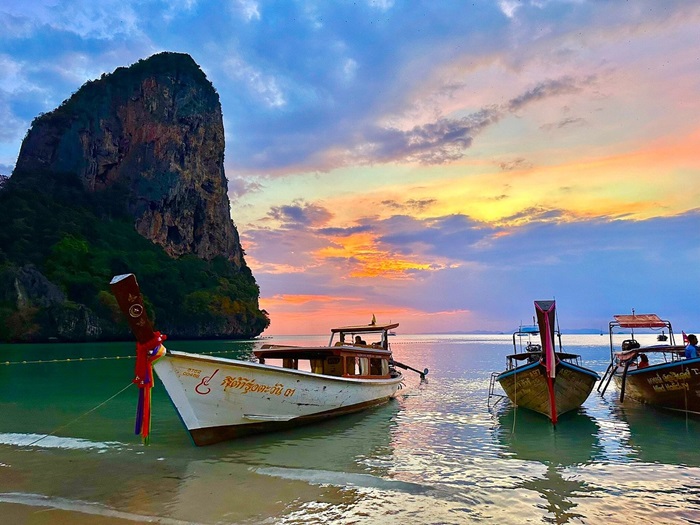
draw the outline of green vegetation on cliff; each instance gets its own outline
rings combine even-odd
[[[189,255],[176,259],[168,256],[161,247],[144,238],[135,231],[132,218],[126,212],[126,189],[118,185],[99,192],[86,192],[76,175],[53,173],[26,173],[11,177],[0,191],[0,206],[4,219],[0,234],[0,341],[39,341],[53,338],[81,340],[130,338],[129,333],[107,285],[114,274],[133,273],[137,276],[157,329],[180,338],[216,337],[247,338],[259,335],[269,324],[267,313],[258,308],[259,289],[248,267],[237,268],[221,256],[208,261]],[[66,296],[61,302],[18,298],[12,277],[19,268],[33,266]],[[98,325],[93,336],[71,335],[57,328],[55,318],[70,318],[71,311],[84,307],[92,313]]]

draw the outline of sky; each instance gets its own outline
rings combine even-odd
[[[11,175],[22,140],[34,117],[55,108],[88,81],[162,51],[189,53],[220,94],[226,134],[225,166],[233,219],[272,323],[264,335],[328,333],[331,326],[399,321],[401,333],[508,331],[532,322],[534,300],[556,299],[561,330],[606,329],[614,313],[656,313],[672,322],[675,332],[700,330],[700,2],[665,0],[514,0],[196,1],[77,0],[72,2],[5,0],[0,7],[0,174]]]

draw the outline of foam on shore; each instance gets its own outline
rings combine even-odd
[[[30,447],[75,450],[95,450],[105,451],[109,449],[119,449],[126,446],[118,442],[103,442],[86,440],[86,439],[36,434],[14,433],[0,433],[0,445],[6,445],[22,447]]]
[[[286,479],[299,480],[318,485],[330,485],[342,487],[349,486],[364,488],[372,488],[397,491],[413,494],[421,494],[427,492],[432,488],[419,484],[383,478],[369,474],[341,472],[322,470],[303,469],[274,467],[255,468],[256,473]]]
[[[75,512],[83,514],[123,519],[140,523],[155,523],[167,525],[193,525],[192,521],[185,521],[164,517],[145,515],[120,511],[102,504],[56,497],[51,497],[39,494],[23,493],[0,493],[0,503],[7,503],[30,506],[47,508],[70,512]]]

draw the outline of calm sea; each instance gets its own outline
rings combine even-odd
[[[200,448],[193,445],[160,384],[153,391],[154,409],[151,446],[145,447],[133,433],[137,389],[131,385],[134,344],[113,344],[0,346],[0,522],[35,524],[73,523],[114,525],[140,523],[261,524],[370,523],[395,524],[534,523],[700,523],[700,420],[646,408],[629,400],[620,406],[614,384],[602,398],[595,390],[579,412],[562,416],[556,430],[541,416],[513,408],[507,400],[487,402],[491,371],[501,371],[512,345],[510,336],[412,336],[400,334],[392,338],[395,359],[417,368],[429,367],[428,383],[422,384],[413,372],[406,372],[406,383],[398,398],[385,406],[317,425]],[[564,349],[582,354],[584,365],[603,374],[609,361],[608,337],[596,335],[564,335]],[[168,342],[169,348],[238,357],[248,356],[258,342]],[[327,336],[303,338],[275,337],[272,342],[325,344]]]

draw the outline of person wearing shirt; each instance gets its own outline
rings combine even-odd
[[[686,359],[697,358],[698,356],[698,341],[697,337],[693,334],[689,334],[687,337],[689,343],[686,347],[685,351],[685,355]]]

